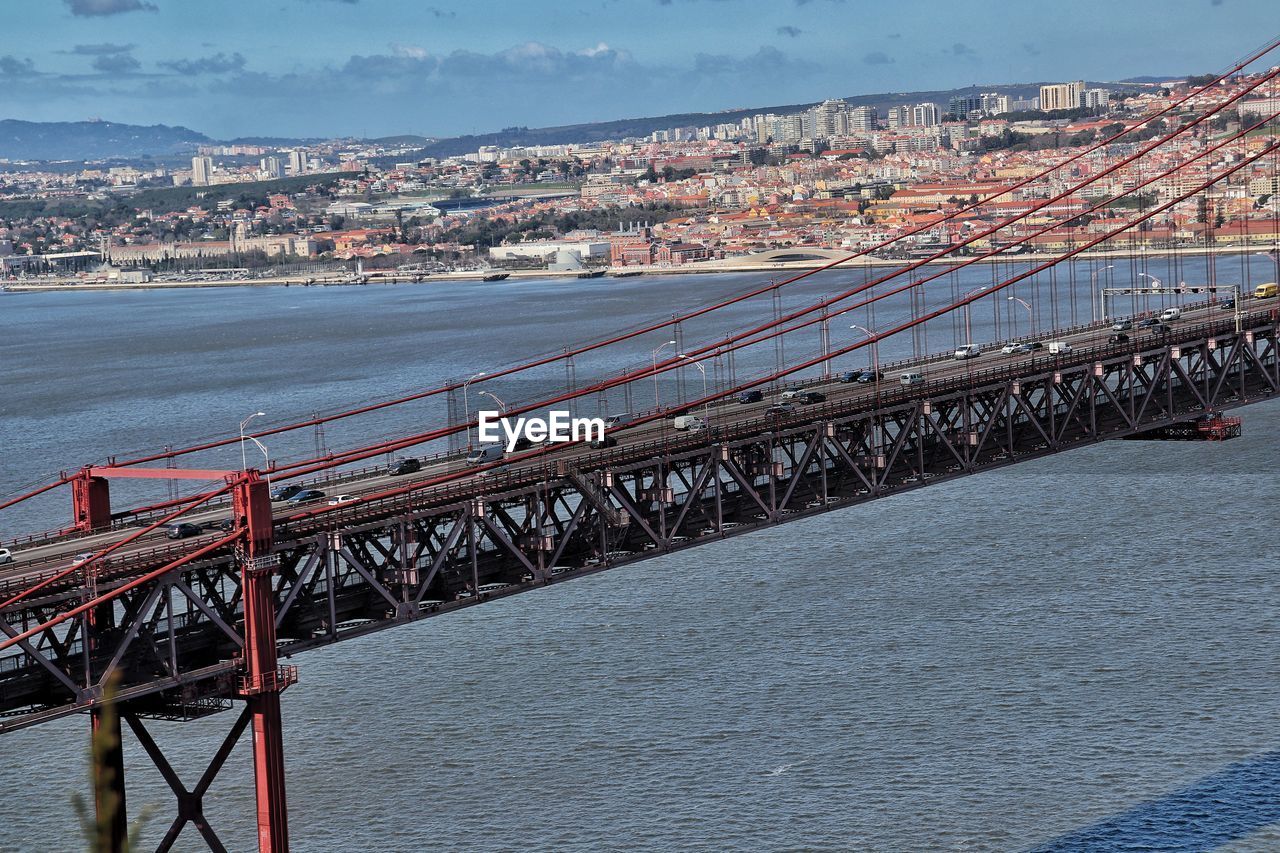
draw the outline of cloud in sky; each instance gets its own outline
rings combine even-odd
[[[6,78],[27,77],[35,75],[36,71],[32,59],[19,59],[11,55],[0,56],[0,77]]]
[[[73,16],[90,17],[108,16],[137,11],[144,11],[155,12],[159,9],[152,3],[141,0],[62,0]]]
[[[976,51],[963,42],[955,42],[950,49],[951,54],[958,57],[972,57],[976,56]]]
[[[777,34],[793,38],[800,36],[803,31],[796,27],[788,25],[780,26],[776,29]]]
[[[138,71],[142,64],[129,53],[114,53],[96,56],[91,66],[98,71],[109,74],[126,74]]]
[[[243,70],[247,61],[239,52],[228,55],[221,52],[213,55],[191,59],[170,60],[159,62],[159,66],[187,76],[219,74]]]
[[[882,51],[873,51],[866,54],[863,58],[863,62],[868,65],[884,65],[893,64],[895,60]]]
[[[130,52],[137,46],[133,44],[95,43],[97,44],[77,44],[69,51],[62,52],[84,56],[102,56]]]

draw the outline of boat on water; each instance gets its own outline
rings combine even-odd
[[[603,270],[586,271],[582,272],[577,275],[577,278],[582,279],[592,279],[604,276],[606,271],[602,269]]]
[[[610,273],[610,277],[618,278],[635,277],[643,274],[643,270],[618,270]]]
[[[500,273],[490,273],[483,276],[483,282],[496,282],[504,280],[510,276],[510,272],[502,272]]]

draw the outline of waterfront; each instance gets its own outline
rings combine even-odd
[[[1245,409],[1245,438],[1225,444],[1111,443],[761,532],[297,657],[303,680],[283,697],[295,850],[427,849],[1021,849],[1052,841],[1138,806],[1147,834],[1103,849],[1236,838],[1236,849],[1274,849],[1280,836],[1239,803],[1280,784],[1272,774],[1239,773],[1215,806],[1180,824],[1149,803],[1251,759],[1269,768],[1277,700],[1270,511],[1280,494],[1270,471],[1280,412],[1275,403]],[[0,409],[5,489],[70,456],[196,438],[260,405],[279,417],[376,397],[602,332],[599,315],[615,329],[743,287],[752,277],[610,285],[571,281],[429,290],[253,291],[5,296],[13,333],[0,347],[8,370]],[[71,850],[68,792],[39,780],[66,779],[82,769],[85,721],[70,720],[0,738],[5,803],[0,808],[0,850]],[[243,748],[213,790],[212,820],[232,850],[250,846],[252,792]],[[191,782],[229,715],[202,724],[155,726]],[[165,790],[126,735],[131,806],[169,803]],[[993,335],[1003,307],[974,314],[974,326]],[[831,291],[845,279],[824,275],[803,294]],[[1058,304],[1060,320],[1088,306]],[[716,321],[732,328],[746,313]]]

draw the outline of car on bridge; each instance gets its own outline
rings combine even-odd
[[[340,494],[329,499],[327,503],[328,506],[337,506],[357,501],[355,496],[348,494]]]
[[[203,532],[203,528],[197,524],[186,522],[172,524],[167,526],[165,536],[170,539],[182,539],[199,535]]]
[[[1028,344],[1020,342],[1013,342],[1002,346],[1001,353],[1007,355],[1029,353],[1031,349]]]
[[[406,458],[393,461],[386,472],[390,475],[396,476],[415,473],[421,470],[421,464],[419,460],[415,458]]]
[[[1113,333],[1108,338],[1108,344],[1117,344],[1129,342],[1130,338],[1127,334],[1119,333]]]
[[[590,442],[590,447],[594,449],[602,449],[617,446],[618,442],[614,436],[605,435]]]
[[[1150,331],[1155,334],[1168,334],[1172,332],[1172,328],[1167,324],[1158,322],[1150,327]]]
[[[1236,308],[1236,302],[1234,298],[1227,298],[1229,299],[1224,299],[1217,304],[1218,310],[1227,310],[1234,311]]]
[[[766,415],[779,416],[792,414],[796,411],[796,407],[792,403],[786,402],[779,402],[769,407],[766,411]]]
[[[284,501],[289,500],[304,490],[302,486],[295,484],[290,484],[279,487],[272,491],[271,498],[274,501]]]
[[[905,372],[900,375],[899,383],[904,386],[911,387],[924,384],[925,380],[923,376],[917,372]]]
[[[1149,328],[1160,324],[1161,322],[1157,317],[1148,317],[1141,320],[1136,324],[1138,328]]]
[[[11,550],[6,548],[0,548],[0,565],[1,565],[13,562],[14,560]]]
[[[963,360],[975,358],[981,355],[981,347],[979,344],[969,343],[956,349],[953,357],[957,360]]]
[[[74,567],[84,563],[95,557],[95,552],[81,552],[83,553],[76,554],[72,560],[71,565]]]
[[[826,402],[826,396],[820,392],[814,391],[805,391],[797,395],[794,399],[801,404],[812,404]]]
[[[1160,314],[1159,319],[1162,323],[1165,323],[1180,319],[1182,315],[1181,309],[1176,307],[1171,307],[1166,309]]]
[[[1120,332],[1129,330],[1133,328],[1133,322],[1129,319],[1119,319],[1114,322],[1111,327],[1113,331]]]
[[[326,497],[325,492],[315,489],[304,489],[295,493],[288,499],[288,503],[296,506],[310,503],[318,501]]]
[[[884,379],[884,375],[882,371],[875,371],[867,370],[859,373],[855,381],[861,384],[869,384]]]
[[[757,389],[753,389],[740,392],[737,396],[737,401],[741,404],[748,404],[763,401],[763,392]]]

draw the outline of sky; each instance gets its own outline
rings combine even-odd
[[[1181,75],[1221,70],[1276,34],[1275,0],[952,0],[551,0],[20,0],[0,0],[0,117],[49,122],[97,118],[128,123],[182,125],[220,139],[248,136],[381,136],[405,133],[441,136],[645,116],[813,102],[829,97],[953,88],[966,85]]]

